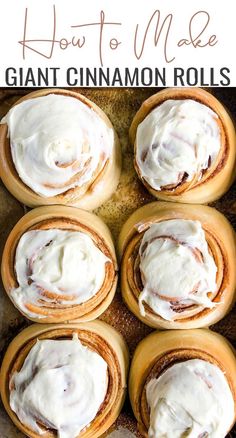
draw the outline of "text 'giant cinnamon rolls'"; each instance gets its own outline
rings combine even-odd
[[[128,363],[128,351],[122,336],[114,329],[100,320],[88,323],[80,324],[57,324],[53,326],[33,324],[18,335],[11,343],[4,358],[1,371],[1,395],[5,408],[15,425],[26,435],[33,438],[43,437],[48,438],[58,437],[63,438],[96,438],[102,435],[112,424],[119,414],[125,398]]]
[[[38,322],[62,322],[76,318],[82,321],[92,320],[103,313],[113,299],[117,282],[117,265],[115,251],[111,235],[107,227],[98,217],[91,213],[71,207],[55,206],[48,206],[33,210],[24,216],[16,225],[9,236],[4,249],[2,264],[2,277],[5,288],[9,296],[17,308],[27,317]]]
[[[62,204],[76,206],[88,210],[96,208],[111,196],[117,186],[120,174],[121,165],[119,141],[116,133],[109,119],[99,107],[77,92],[66,90],[53,90],[47,89],[31,93],[22,98],[15,104],[1,121],[0,130],[0,174],[5,185],[14,196],[25,204],[33,207],[52,204]]]
[[[139,177],[150,192],[158,198],[170,201],[192,203],[207,203],[219,198],[228,190],[235,177],[236,151],[236,137],[233,122],[223,105],[212,95],[205,90],[196,88],[174,89],[169,88],[161,91],[147,99],[134,117],[130,130],[130,137],[135,150],[135,167]]]
[[[119,249],[122,256],[121,283],[123,297],[130,310],[141,320],[152,327],[161,328],[196,328],[210,325],[223,318],[233,305],[235,301],[236,277],[234,262],[236,254],[235,232],[225,217],[213,208],[202,206],[165,203],[158,202],[146,205],[135,212],[124,225],[119,238]]]

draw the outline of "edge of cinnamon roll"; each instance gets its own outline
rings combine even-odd
[[[14,164],[10,144],[10,140],[8,137],[8,127],[6,123],[0,125],[0,146],[1,150],[0,159],[0,172],[2,180],[9,191],[19,200],[23,203],[31,207],[35,207],[43,205],[60,204],[74,206],[84,209],[89,210],[95,209],[111,197],[117,186],[119,181],[121,169],[121,154],[119,140],[111,122],[104,112],[94,103],[76,91],[61,89],[45,89],[32,92],[21,98],[11,107],[31,99],[51,95],[59,95],[71,97],[77,99],[84,104],[96,114],[105,123],[106,127],[110,129],[113,134],[113,141],[111,155],[106,157],[104,163],[93,172],[92,180],[87,182],[81,186],[77,186],[66,189],[63,193],[53,196],[45,197],[38,194],[23,182],[18,173]],[[62,162],[61,166],[63,169],[64,165]],[[85,166],[89,165],[89,161]]]
[[[130,128],[130,140],[134,147],[135,155],[134,164],[138,175],[144,185],[152,195],[162,200],[166,200],[175,202],[194,203],[207,203],[215,200],[219,198],[228,190],[236,176],[235,168],[236,156],[236,138],[234,124],[229,114],[222,104],[211,94],[204,89],[196,88],[169,88],[159,92],[144,101],[134,118]],[[218,119],[215,121],[219,128],[220,142],[220,149],[214,161],[209,159],[207,164],[197,173],[191,178],[184,172],[180,173],[175,182],[165,184],[157,190],[147,181],[138,165],[136,156],[137,148],[137,131],[139,126],[152,111],[160,107],[160,105],[169,100],[179,101],[188,99],[203,104],[207,108],[213,111]],[[167,148],[171,146],[163,145]],[[146,160],[146,155],[142,158]],[[156,147],[156,144],[151,147]],[[187,145],[187,138],[185,140]]]
[[[108,382],[107,390],[105,398],[94,419],[80,432],[79,437],[88,438],[96,438],[102,435],[114,422],[118,416],[124,403],[126,392],[126,383],[129,360],[129,355],[127,346],[121,335],[112,327],[101,321],[92,321],[92,322],[80,324],[76,322],[65,324],[55,324],[55,326],[34,324],[24,330],[14,338],[7,350],[3,360],[1,371],[1,381],[0,385],[2,401],[7,412],[14,424],[24,433],[33,438],[38,438],[42,435],[37,433],[21,422],[10,406],[10,396],[12,376],[21,370],[26,357],[38,340],[61,340],[72,339],[73,335],[77,335],[80,342],[91,350],[97,353],[104,359],[107,364]],[[45,437],[50,438],[57,436],[54,430],[49,427],[45,427],[42,419],[39,423]]]
[[[222,336],[216,333],[206,329],[199,329],[197,330],[184,330],[180,332],[175,330],[164,332],[153,332],[139,343],[132,360],[129,379],[129,394],[133,411],[138,423],[138,427],[142,435],[147,438],[150,425],[150,406],[148,405],[146,392],[148,383],[153,379],[157,379],[164,375],[166,371],[170,371],[172,366],[196,359],[209,363],[216,366],[221,370],[226,378],[229,387],[234,401],[234,422],[236,419],[236,385],[235,381],[236,365],[235,351],[229,342]],[[210,383],[206,382],[206,390],[210,387]],[[158,427],[158,420],[155,425]],[[200,378],[205,376],[198,375]]]
[[[162,202],[153,202],[142,207],[132,214],[123,226],[118,241],[118,249],[119,255],[122,259],[121,266],[121,287],[123,298],[129,309],[142,321],[153,328],[176,329],[189,329],[209,326],[223,318],[230,310],[235,302],[236,278],[234,263],[236,252],[236,244],[234,231],[227,219],[215,209],[208,206],[175,204]],[[166,243],[171,242],[176,250],[175,258],[172,262],[167,252],[169,262],[167,268],[168,275],[163,274],[160,281],[157,273],[156,278],[159,282],[164,281],[168,281],[169,289],[164,291],[164,296],[160,296],[160,290],[151,290],[153,297],[163,298],[162,304],[169,303],[170,307],[176,312],[174,317],[168,320],[162,317],[150,306],[149,302],[143,302],[144,314],[140,312],[140,296],[149,279],[144,277],[144,272],[140,271],[140,249],[146,232],[151,229],[151,225],[179,219],[194,221],[200,225],[205,236],[205,245],[212,263],[216,270],[215,277],[216,289],[211,291],[207,289],[205,297],[209,303],[197,303],[193,296],[199,289],[199,284],[195,284],[196,289],[189,290],[192,294],[193,301],[187,301],[181,298],[182,289],[181,284],[182,278],[180,273],[176,283],[180,285],[180,290],[176,298],[167,293],[175,288],[175,278],[172,278],[171,269],[171,263],[178,263],[179,253],[181,258],[183,250],[189,253],[196,265],[200,267],[205,275],[209,267],[205,263],[204,256],[198,248],[183,241],[178,241],[170,236],[161,236],[164,247],[166,250]],[[196,281],[188,276],[188,268],[186,265],[183,269],[184,281]],[[150,249],[148,257],[149,268],[153,256]],[[151,270],[150,279],[155,279],[155,273]],[[200,269],[200,281],[202,276]],[[156,241],[153,237],[151,242]],[[148,248],[146,243],[144,249]]]
[[[81,322],[95,319],[104,312],[111,302],[115,294],[117,282],[117,264],[114,246],[111,234],[108,228],[102,220],[92,213],[72,207],[58,206],[48,206],[34,209],[21,218],[11,232],[4,247],[1,270],[4,287],[9,297],[13,303],[23,315],[35,322],[46,323],[64,322],[78,318]],[[29,232],[37,232],[36,239],[49,230],[75,233],[79,236],[85,237],[89,242],[88,248],[72,247],[66,252],[67,241],[59,241],[54,245],[53,239],[49,236],[48,240],[36,242],[36,248],[24,258],[24,245],[17,260],[17,253],[22,236],[26,236]],[[91,274],[90,285],[96,281],[96,271],[92,272],[90,264],[95,266],[99,254],[102,259],[102,264],[104,272],[97,290],[91,292],[90,296],[78,302],[77,298],[81,296],[82,280],[85,281],[85,293],[87,293],[86,284],[87,277]],[[76,240],[72,234],[71,238],[71,246],[76,245]],[[21,301],[17,301],[14,294],[20,292]],[[68,269],[68,264],[72,263],[72,270]],[[29,240],[32,246],[33,237],[30,236]],[[93,258],[90,253],[92,244]],[[24,290],[25,292],[26,301],[24,303]],[[86,271],[80,273],[79,268]],[[31,301],[31,292],[34,296]],[[82,279],[80,284],[80,275]]]

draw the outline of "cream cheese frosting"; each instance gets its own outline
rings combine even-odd
[[[214,304],[208,296],[209,292],[215,293],[217,289],[216,278],[217,268],[214,259],[209,251],[204,231],[199,221],[179,219],[171,219],[152,224],[148,230],[144,233],[139,250],[140,263],[139,267],[144,288],[139,296],[140,313],[145,317],[144,301],[152,308],[155,313],[167,320],[173,320],[178,317],[180,308],[184,309],[192,305],[199,305],[210,309]]]
[[[146,392],[147,401],[150,408],[150,427],[148,433],[148,438],[181,438],[185,437],[194,438],[224,438],[234,422],[234,401],[233,396],[226,378],[224,374],[219,367],[206,361],[198,359],[194,359],[173,365],[156,379],[152,379],[147,385]]]
[[[107,363],[99,354],[82,345],[76,336],[70,340],[38,340],[28,354],[20,371],[13,374],[10,383],[10,406],[22,423],[42,436],[46,430],[41,429],[40,424],[57,432],[59,438],[76,438],[84,428],[88,426],[96,416],[105,398],[108,384],[108,376]]]
[[[57,296],[56,301],[66,305],[71,305],[83,303],[93,297],[100,290],[105,278],[105,264],[111,262],[95,244],[90,236],[83,232],[55,229],[47,230],[32,230],[27,232],[22,235],[17,246],[15,258],[15,269],[18,287],[11,291],[11,296],[17,307],[30,316],[35,316],[26,306],[28,302],[36,304],[38,306],[43,305],[41,299],[52,304],[55,300],[55,296],[45,295],[43,291],[49,291]]]
[[[81,187],[93,180],[95,171],[98,167],[102,168],[111,154],[114,137],[113,131],[93,109],[76,98],[59,94],[51,94],[26,100],[14,106],[0,122],[7,123],[13,162],[19,176],[24,183],[40,196],[47,197],[55,196],[75,187]]]
[[[136,138],[136,161],[141,175],[153,189],[158,190],[167,187],[174,187],[179,184],[185,179],[190,182],[196,175],[199,180],[203,171],[209,167],[216,159],[221,147],[221,137],[220,128],[218,124],[218,115],[208,107],[196,101],[189,99],[182,100],[167,100],[151,111],[143,121],[138,126]]]

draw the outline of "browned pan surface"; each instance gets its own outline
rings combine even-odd
[[[116,192],[110,200],[101,207],[95,211],[109,226],[115,240],[123,223],[134,210],[154,199],[146,190],[138,180],[133,167],[133,151],[128,138],[128,130],[133,116],[143,101],[159,89],[147,88],[145,89],[88,89],[78,90],[102,108],[111,120],[119,136],[122,148],[123,163],[120,183]],[[152,330],[146,326],[134,317],[123,304],[119,289],[114,300],[101,319],[109,323],[119,330],[125,338],[132,354],[138,342]],[[13,306],[3,290],[2,282],[0,285],[0,350],[1,358],[9,342],[21,329],[29,324]],[[1,254],[7,236],[14,225],[27,209],[8,193],[4,186],[0,182],[0,250]],[[127,400],[122,413],[114,427],[108,432],[113,432],[110,438],[131,438],[139,436],[136,430],[136,423]],[[220,200],[212,204],[225,215],[236,228],[236,183],[230,191]],[[0,118],[4,115],[19,97],[30,92],[30,89],[0,89]],[[236,346],[236,313],[234,308],[229,315],[212,328],[225,336]],[[236,121],[236,88],[229,89],[219,88],[211,91],[227,106]],[[0,438],[23,438],[22,434],[17,431],[5,413],[0,403]],[[228,437],[236,437],[236,429]],[[113,431],[119,430],[119,434]]]

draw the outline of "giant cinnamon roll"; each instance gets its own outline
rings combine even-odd
[[[5,185],[14,196],[25,204],[33,207],[42,205],[55,204],[62,204],[75,206],[90,210],[96,208],[111,196],[117,186],[120,174],[120,150],[117,136],[110,121],[100,108],[79,93],[68,90],[53,90],[47,89],[31,93],[22,98],[13,106],[2,120],[0,127],[0,143],[1,149],[0,167],[1,177]]]
[[[117,266],[115,252],[110,232],[104,223],[93,214],[73,207],[49,206],[33,210],[24,216],[16,225],[9,236],[4,249],[2,263],[2,277],[5,288],[9,296],[17,308],[28,318],[40,322],[60,322],[77,318],[83,321],[95,319],[106,309],[112,300],[116,289],[117,279]]]
[[[226,110],[216,98],[206,91],[201,89],[166,89],[152,96],[144,102],[134,118],[130,130],[130,137],[135,149],[135,167],[139,177],[150,192],[159,199],[172,201],[191,203],[208,203],[222,196],[229,188],[235,176],[236,150],[236,136],[232,120]]]
[[[119,251],[122,256],[121,281],[122,292],[124,300],[132,312],[146,324],[156,328],[196,328],[210,325],[223,318],[235,303],[236,277],[234,262],[236,255],[236,244],[234,230],[224,216],[213,208],[204,206],[176,204],[157,202],[146,205],[135,212],[124,225],[119,238]]]
[[[128,352],[125,342],[119,333],[101,320],[83,324],[73,323],[63,325],[58,324],[53,326],[34,324],[19,334],[11,343],[4,358],[1,371],[1,394],[4,405],[11,419],[20,430],[29,437],[36,438],[43,436],[47,438],[59,437],[64,438],[96,438],[102,435],[116,419],[119,414],[125,398],[127,370],[128,366]]]
[[[138,345],[132,361],[129,382],[129,392],[132,406],[142,436],[150,438],[179,438],[186,437],[203,438],[207,437],[212,438],[225,437],[233,426],[236,419],[236,357],[232,347],[222,336],[209,330],[200,329],[183,331],[154,332],[146,338]]]

